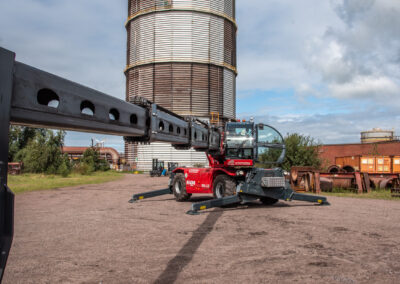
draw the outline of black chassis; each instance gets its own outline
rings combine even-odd
[[[283,171],[281,168],[268,169],[254,168],[247,174],[245,181],[238,184],[237,186],[236,195],[195,203],[192,204],[191,209],[187,213],[192,215],[196,214],[200,211],[215,207],[219,207],[234,204],[244,204],[255,201],[263,197],[279,200],[289,201],[296,200],[316,203],[322,205],[330,205],[326,197],[308,194],[297,193],[291,189],[289,182],[285,179]]]

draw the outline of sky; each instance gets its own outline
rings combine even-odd
[[[325,144],[359,142],[361,131],[377,127],[399,131],[400,113],[400,27],[400,0],[304,0],[300,1],[286,0],[237,0],[236,9],[238,28],[238,38],[237,117],[247,119],[253,116],[256,121],[272,125],[283,133],[297,133],[308,135]],[[67,1],[33,0],[0,0],[0,46],[16,52],[16,60],[36,67],[123,99],[125,92],[125,80],[126,34],[124,23],[127,17],[127,0],[71,0]],[[92,138],[105,142],[106,146],[111,146],[123,152],[123,141],[121,137],[67,132],[66,144],[72,146],[89,146]]]

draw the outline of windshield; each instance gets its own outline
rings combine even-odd
[[[227,123],[226,130],[226,138],[227,148],[250,148],[254,147],[253,124],[254,123]]]

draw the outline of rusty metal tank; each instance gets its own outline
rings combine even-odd
[[[388,141],[393,141],[394,139],[394,130],[383,130],[379,128],[373,128],[372,130],[361,132],[361,143],[372,143]]]
[[[209,118],[211,112],[218,113],[221,120],[235,119],[236,109],[236,34],[237,28],[235,20],[235,0],[129,0],[129,14],[126,26],[128,36],[126,77],[127,81],[126,92],[126,97],[128,101],[134,96],[142,96],[181,115],[192,115]]]

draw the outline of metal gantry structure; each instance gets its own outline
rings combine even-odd
[[[217,150],[220,145],[220,133],[216,128],[193,117],[181,117],[145,99],[135,98],[130,103],[22,63],[15,61],[15,53],[0,47],[0,192],[0,282],[3,275],[13,238],[14,202],[14,195],[7,185],[9,130],[10,124],[37,127],[52,128],[123,136],[129,141],[147,143],[158,141],[167,142],[179,149],[186,149],[193,148],[199,151]]]

